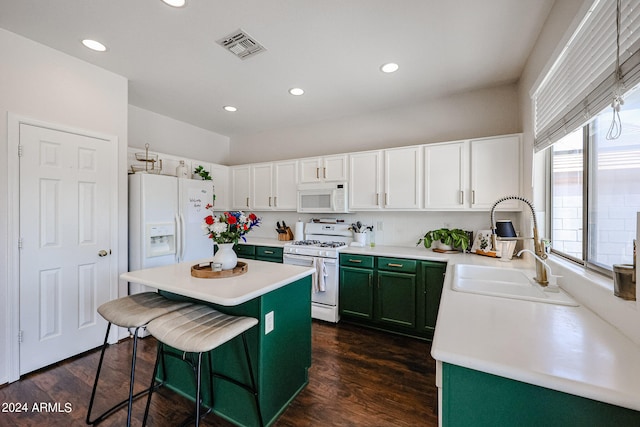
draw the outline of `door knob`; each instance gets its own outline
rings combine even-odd
[[[98,252],[98,256],[100,257],[104,257],[108,255],[108,252],[105,250],[101,250]]]

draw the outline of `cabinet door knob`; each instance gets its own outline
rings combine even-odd
[[[323,167],[323,177],[326,179],[327,178],[326,173],[326,167]]]
[[[271,207],[271,201],[272,197],[270,196],[269,195],[268,202],[268,206]]]
[[[319,178],[319,169],[317,166],[316,171],[316,176],[318,180]]]
[[[459,202],[460,204],[464,204],[464,191],[461,190],[460,193],[460,198]]]
[[[402,268],[403,266],[403,264],[392,263],[388,263],[387,266],[389,267],[393,267]]]
[[[247,197],[246,200],[246,207],[249,207],[249,197]]]
[[[354,263],[361,263],[362,261],[363,260],[355,259],[350,259],[347,261]]]

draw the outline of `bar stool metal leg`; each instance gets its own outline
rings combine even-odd
[[[95,401],[96,393],[105,353],[108,346],[108,337],[112,323],[110,321],[108,324],[104,342],[102,348],[91,396],[85,421],[90,425],[97,424],[126,405],[128,405],[127,422],[127,426],[131,426],[131,418],[133,401],[148,392],[148,388],[135,394],[133,393],[135,380],[135,370],[137,355],[137,344],[139,327],[135,329],[133,336],[133,344],[130,377],[129,394],[127,398],[119,402],[91,421],[91,415]]]

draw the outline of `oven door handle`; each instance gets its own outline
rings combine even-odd
[[[286,261],[284,262],[285,264],[287,259],[294,260],[306,261],[309,265],[310,266],[313,262],[314,257],[310,256],[303,256],[297,255],[285,254],[283,257],[283,261]]]

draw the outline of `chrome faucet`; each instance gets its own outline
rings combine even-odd
[[[519,196],[505,196],[505,197],[498,199],[493,205],[490,212],[492,236],[492,247],[495,251],[497,247],[496,222],[495,219],[495,210],[497,205],[507,200],[518,200],[524,202],[530,209],[533,222],[533,237],[517,238],[520,239],[533,239],[534,247],[534,252],[536,264],[536,277],[533,279],[542,286],[547,286],[548,282],[546,264],[544,261],[547,257],[544,247],[539,237],[535,210],[532,203],[528,200]]]

